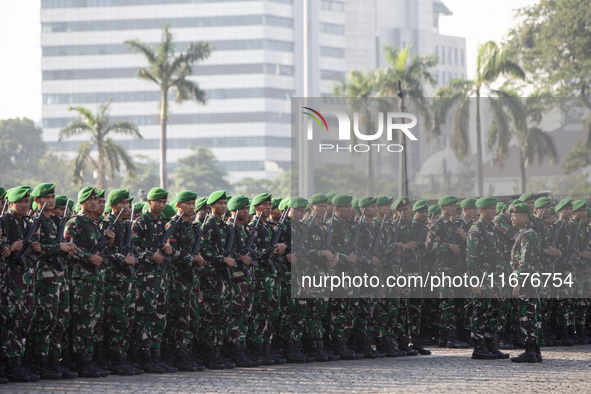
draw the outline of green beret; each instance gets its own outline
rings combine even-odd
[[[30,196],[34,198],[37,197],[42,197],[49,194],[54,193],[55,193],[55,186],[57,185],[50,183],[42,183],[38,185],[37,185],[33,191],[31,192]]]
[[[107,204],[106,203],[104,210],[104,214],[112,212],[112,208],[111,205]]]
[[[167,203],[165,207],[161,213],[161,215],[164,219],[168,220],[172,218],[176,213],[176,210],[171,204]]]
[[[521,201],[523,200],[518,199],[514,200],[511,204],[512,205],[523,203],[525,202]]]
[[[530,208],[528,204],[522,203],[517,203],[519,204],[514,204],[511,209],[511,212],[514,213],[530,213]]]
[[[351,201],[352,208],[356,210],[357,212],[361,214],[361,209],[359,207],[359,199],[357,198],[353,199]]]
[[[366,208],[374,204],[376,204],[376,198],[371,196],[365,196],[361,198],[360,198],[358,202],[359,209],[360,208]]]
[[[273,199],[272,198],[271,194],[267,193],[261,193],[254,197],[251,203],[251,206],[254,207],[266,201],[270,201]]]
[[[551,203],[551,199],[548,197],[541,197],[536,200],[535,199],[534,207],[537,208],[541,208]]]
[[[272,198],[272,209],[276,209],[275,208],[279,209],[279,206],[282,200],[282,198],[278,198],[280,197],[276,198]]]
[[[347,206],[351,204],[353,199],[354,198],[350,195],[344,194],[336,194],[332,199],[332,204],[337,207]]]
[[[235,195],[228,204],[228,209],[231,211],[236,211],[241,209],[249,204],[249,201],[247,197],[243,195]]]
[[[565,207],[568,206],[572,205],[572,202],[573,200],[569,198],[565,199],[564,199],[559,202],[556,207],[556,211],[558,212]]]
[[[197,199],[196,198],[195,205],[195,212],[199,211],[202,208],[206,205],[208,198],[209,197],[205,196]]]
[[[438,202],[439,207],[440,206],[444,206],[454,204],[457,202],[458,198],[454,196],[449,195],[447,196],[441,197]]]
[[[502,202],[497,202],[496,207],[496,214],[498,214],[503,211],[507,209],[507,204],[506,204]]]
[[[147,202],[145,202],[143,207],[142,209],[142,213],[145,213],[149,211],[150,207],[149,203]]]
[[[134,211],[137,212],[143,212],[143,209],[145,205],[149,205],[147,203],[143,202],[138,202],[134,204]]]
[[[5,189],[6,188],[0,187],[0,198],[2,198],[3,199],[6,195],[7,193]]]
[[[80,204],[84,202],[90,198],[92,196],[98,195],[97,194],[97,189],[93,186],[87,186],[80,190],[78,194],[78,203]]]
[[[207,200],[207,205],[211,205],[221,199],[227,199],[227,194],[225,190],[219,190],[210,194]]]
[[[585,200],[577,200],[573,202],[573,211],[576,211],[580,209],[588,207],[587,206],[587,201]]]
[[[30,196],[31,190],[30,186],[22,185],[11,189],[9,194],[8,195],[8,200],[10,203],[14,203],[19,201],[24,198]]]
[[[498,199],[493,197],[483,197],[479,199],[478,199],[475,204],[477,208],[485,209],[488,208],[495,207],[497,202],[498,202]]]
[[[379,206],[389,206],[391,205],[393,201],[393,197],[383,196],[383,195],[381,196],[377,196],[377,200],[376,198],[377,204]]]
[[[554,207],[550,207],[550,214],[557,214],[556,209]]]
[[[155,187],[150,190],[148,194],[147,199],[149,201],[153,201],[161,199],[166,199],[168,195],[167,191],[159,187]]]
[[[194,200],[198,197],[198,194],[194,192],[188,190],[185,190],[178,192],[174,200],[175,203],[181,203]]]
[[[524,202],[526,201],[534,198],[534,193],[523,193],[519,198],[520,200]]]
[[[310,204],[308,204],[310,203],[306,204],[305,210],[307,211],[311,211]]]
[[[309,201],[301,197],[296,196],[291,198],[290,204],[289,206],[294,209],[298,209],[305,208]]]
[[[405,196],[401,196],[394,201],[391,207],[393,210],[397,210],[406,206],[410,204],[410,200],[409,197]]]
[[[287,207],[291,207],[290,202],[291,199],[289,198],[283,198],[278,207],[278,208],[280,211],[284,211]]]
[[[332,199],[338,194],[336,193],[325,193],[325,194],[327,198],[327,204],[332,204]]]
[[[104,198],[105,196],[105,190],[97,189],[97,197],[100,198]]]
[[[441,208],[438,204],[434,204],[436,205],[429,206],[428,211],[428,216],[435,216],[440,214],[441,212]]]
[[[308,199],[309,203],[309,204],[313,204],[326,203],[327,201],[327,197],[325,194],[319,193],[317,193],[313,195]]]
[[[116,205],[126,199],[129,199],[129,191],[125,189],[114,189],[109,193],[106,206],[109,207],[112,205]]]
[[[55,208],[59,208],[60,207],[65,206],[68,200],[67,196],[63,195],[56,195],[55,197],[56,199]]]
[[[412,210],[413,212],[422,210],[430,208],[429,207],[429,202],[426,200],[419,200],[413,205]]]
[[[39,207],[37,203],[33,200],[31,200],[31,204],[30,205],[32,210],[36,212],[37,211],[39,210]]]
[[[477,200],[476,198],[466,198],[460,203],[460,207],[466,209],[471,209],[476,208],[476,206],[475,204]]]
[[[79,202],[77,202],[74,207],[74,212],[81,212],[82,208]]]
[[[253,205],[252,206],[252,201],[251,201],[249,209],[249,214],[251,215],[255,215],[256,213],[256,211]]]
[[[128,198],[128,202],[131,204],[133,202],[134,198],[133,196],[132,196]]]

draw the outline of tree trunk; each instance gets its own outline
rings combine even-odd
[[[161,126],[160,141],[160,187],[166,190],[167,184],[167,157],[166,153],[167,147],[167,122],[168,104],[167,89],[163,89],[161,99],[162,101],[160,119]]]
[[[519,156],[520,162],[520,184],[521,194],[527,193],[526,192],[526,176],[525,159],[522,151],[520,148],[519,152],[520,158]]]
[[[98,156],[97,181],[97,188],[101,190],[106,189],[106,184],[105,167],[103,149],[104,151],[104,146],[101,142],[97,143]]]
[[[476,91],[476,129],[477,151],[477,178],[478,196],[480,197],[484,196],[483,189],[483,158],[482,145],[481,130],[480,107],[480,91],[478,88]]]

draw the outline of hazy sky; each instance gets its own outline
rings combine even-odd
[[[0,52],[2,56],[0,63],[0,119],[15,117],[29,117],[36,121],[41,120],[41,91],[40,6],[40,0],[0,0]],[[478,45],[490,40],[500,41],[514,22],[513,17],[515,8],[537,3],[537,0],[442,0],[455,15],[440,17],[440,34],[466,37],[468,77],[472,76],[474,72],[476,51]]]

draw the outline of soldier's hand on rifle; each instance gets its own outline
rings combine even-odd
[[[98,267],[100,267],[103,261],[103,258],[97,253],[92,255],[91,254],[89,261],[94,265]]]
[[[418,247],[419,243],[415,241],[411,241],[405,244],[404,245],[406,249],[416,249]]]
[[[172,255],[172,246],[169,244],[165,244],[162,249],[164,253],[164,254],[168,255]]]
[[[553,246],[549,246],[546,253],[551,256],[556,257],[561,257],[562,254],[560,250],[557,248]]]
[[[4,246],[2,249],[1,256],[3,258],[7,258],[10,254],[10,249],[8,247]]]
[[[62,242],[61,244],[60,242],[60,251],[67,253],[71,256],[71,255],[75,254],[75,252],[77,248],[74,244]]]
[[[456,229],[456,233],[461,236],[464,241],[467,240],[467,235],[463,228],[459,227]]]
[[[199,255],[194,255],[194,257],[193,261],[196,262],[198,267],[203,267],[205,265],[205,261],[203,257],[202,256],[198,254]]]
[[[348,255],[346,259],[347,262],[350,263],[356,264],[357,262],[357,258],[354,253],[352,253]]]
[[[39,242],[34,242],[31,244],[31,248],[34,252],[39,253],[41,252],[41,246]]]
[[[276,247],[274,251],[274,253],[279,255],[283,255],[286,249],[286,244],[284,243],[277,243]]]
[[[134,256],[127,255],[124,259],[125,264],[132,266],[135,266],[135,258]]]
[[[473,286],[472,289],[472,293],[475,295],[479,296],[483,293],[481,293],[481,288],[478,286]]]
[[[225,262],[227,266],[231,268],[235,266],[236,264],[235,260],[233,258],[229,257],[224,257],[223,261]]]
[[[240,255],[240,257],[239,258],[242,263],[248,267],[250,264],[252,260],[250,256],[247,254],[243,254],[245,255]]]
[[[374,257],[371,258],[371,262],[373,266],[377,267],[381,266],[381,260],[374,256]]]
[[[151,260],[152,261],[160,265],[164,261],[164,257],[160,252],[159,250],[152,255]]]
[[[115,234],[114,231],[108,229],[104,231],[104,234],[108,237],[109,237],[108,245],[110,248],[113,244],[115,238]]]
[[[334,268],[339,262],[339,256],[335,254],[333,257],[333,258],[329,263],[328,265],[332,268]]]
[[[580,257],[584,258],[585,259],[591,259],[591,251],[585,250],[586,251],[579,252]]]
[[[20,251],[23,245],[23,241],[21,240],[15,242],[11,245],[10,246],[10,251],[12,252],[16,252]]]
[[[326,250],[322,250],[324,251],[321,251],[321,256],[325,258],[326,260],[331,261],[333,259],[333,255],[330,251]]]
[[[458,245],[454,244],[448,244],[449,248],[452,252],[456,256],[460,254],[461,251]]]

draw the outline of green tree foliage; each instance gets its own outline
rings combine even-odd
[[[169,113],[168,106],[168,94],[171,89],[176,92],[175,102],[179,103],[191,99],[205,105],[205,92],[199,88],[199,84],[187,78],[192,75],[192,65],[209,57],[212,49],[211,44],[204,42],[190,43],[184,53],[176,54],[173,38],[168,26],[164,25],[162,31],[162,37],[160,45],[156,50],[151,46],[138,40],[128,40],[124,42],[132,52],[143,54],[148,63],[148,67],[138,69],[138,78],[156,84],[161,92],[161,102],[160,121],[161,125],[160,146],[160,187],[167,188],[167,161],[166,157],[167,127]]]
[[[32,120],[25,118],[16,118],[12,119],[0,120],[0,173],[1,185],[5,187],[12,187],[29,179],[34,179],[38,170],[38,161],[46,152],[47,146],[42,139],[42,130],[34,125]]]
[[[216,190],[228,190],[232,187],[224,178],[227,174],[220,166],[212,151],[205,147],[197,146],[190,146],[192,153],[178,160],[180,166],[175,172],[175,190],[180,190],[185,189],[195,191],[201,196],[207,195]]]

